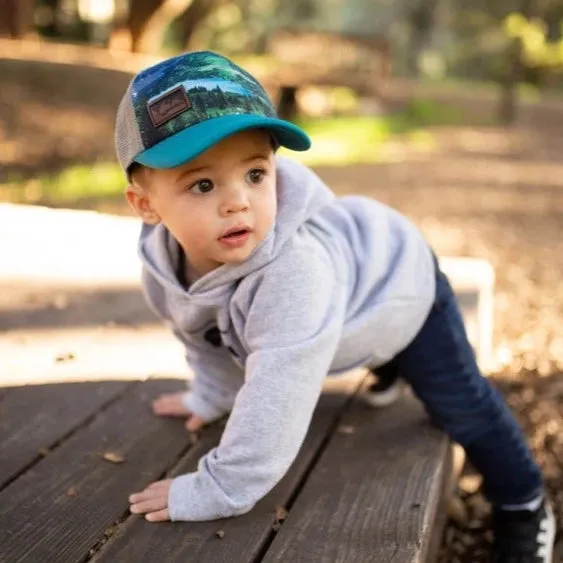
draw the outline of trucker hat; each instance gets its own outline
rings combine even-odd
[[[152,168],[171,168],[189,161],[223,139],[240,131],[252,128],[263,128],[268,130],[279,145],[298,151],[307,150],[310,146],[310,139],[302,129],[292,123],[279,118],[265,90],[252,75],[222,55],[208,51],[201,51],[182,54],[158,63],[138,73],[132,80],[118,108],[115,132],[115,141],[117,156],[121,166],[126,174],[133,161]]]

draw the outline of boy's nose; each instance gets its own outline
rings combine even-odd
[[[249,206],[248,196],[245,187],[234,186],[224,191],[224,196],[220,204],[220,214],[224,216],[239,212],[245,211]]]

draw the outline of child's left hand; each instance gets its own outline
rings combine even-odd
[[[170,520],[168,508],[168,493],[173,479],[166,480],[158,481],[151,484],[142,491],[138,493],[131,494],[129,497],[130,507],[130,511],[135,514],[145,514],[145,520],[152,522],[161,522]]]

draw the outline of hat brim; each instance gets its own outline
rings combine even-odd
[[[134,161],[151,168],[162,169],[176,167],[193,159],[220,141],[238,132],[254,128],[262,128],[270,130],[280,145],[295,151],[304,151],[310,148],[311,142],[306,133],[299,127],[289,122],[279,119],[253,115],[231,115],[210,119],[187,128],[167,138],[156,145],[142,152],[135,157]]]

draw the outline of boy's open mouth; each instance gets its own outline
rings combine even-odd
[[[220,238],[232,238],[237,236],[242,235],[248,232],[248,230],[246,229],[242,229],[240,230],[234,231],[225,235],[222,235],[224,236]]]
[[[239,247],[245,245],[250,236],[251,228],[245,225],[239,225],[224,232],[219,239],[219,243],[220,242],[227,246],[232,247]]]
[[[220,239],[232,239],[238,237],[243,236],[250,233],[251,229],[247,226],[238,226],[228,230],[223,234],[221,235]]]

